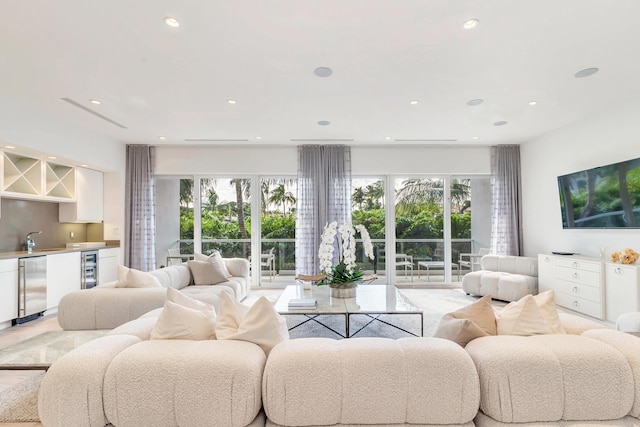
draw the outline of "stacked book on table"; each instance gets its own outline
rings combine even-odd
[[[312,298],[299,298],[297,299],[290,299],[288,305],[288,309],[313,309],[317,308],[317,303],[316,299]]]

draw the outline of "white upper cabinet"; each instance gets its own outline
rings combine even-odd
[[[61,199],[61,201],[76,199],[76,185],[75,168],[70,166],[45,161],[45,197],[50,198]]]
[[[102,222],[104,217],[103,210],[103,173],[98,171],[80,167],[75,168],[75,186],[76,203],[60,203],[59,208],[59,222]]]
[[[2,157],[0,179],[0,192],[3,196],[24,199],[35,199],[48,201],[71,202],[76,200],[75,167],[57,163],[31,156],[10,152],[3,152]]]
[[[14,153],[4,152],[2,162],[2,195],[23,198],[34,198],[41,199],[43,196],[43,175],[42,171],[43,163],[41,159],[18,154]]]

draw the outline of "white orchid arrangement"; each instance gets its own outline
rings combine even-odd
[[[320,269],[326,276],[325,282],[331,285],[355,282],[362,280],[363,274],[356,262],[356,241],[355,236],[357,231],[360,235],[363,241],[364,249],[364,254],[372,260],[374,260],[373,246],[369,234],[364,225],[341,224],[339,227],[335,220],[324,227],[318,254],[320,262]],[[336,237],[339,232],[341,239],[338,240],[338,264],[333,264]]]

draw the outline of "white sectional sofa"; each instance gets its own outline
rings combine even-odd
[[[159,269],[150,272],[161,284],[162,288],[115,288],[116,282],[107,283],[87,290],[73,292],[64,296],[58,305],[58,321],[61,327],[66,330],[111,329],[137,318],[153,309],[162,307],[165,301],[167,288],[174,288],[193,298],[218,306],[218,297],[221,292],[225,292],[240,301],[246,297],[250,289],[249,262],[241,258],[223,258],[226,266],[232,276],[227,281],[216,285],[198,286],[193,285],[192,273],[186,263]]]
[[[516,301],[528,294],[536,295],[538,291],[537,258],[528,257],[491,255],[484,255],[480,261],[481,270],[467,273],[462,279],[462,288],[467,294],[480,295],[492,295],[493,299],[508,301]]]
[[[359,425],[466,426],[492,427],[514,425],[521,427],[550,426],[640,426],[640,339],[573,315],[561,313],[560,319],[567,334],[524,336],[489,336],[472,340],[465,348],[442,338],[358,338],[343,340],[312,338],[289,340],[277,344],[267,356],[258,346],[249,342],[221,340],[216,341],[148,340],[158,309],[66,354],[51,366],[42,383],[39,396],[39,413],[44,426],[103,426],[109,423],[118,426],[280,426]]]

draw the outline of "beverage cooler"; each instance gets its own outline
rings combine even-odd
[[[89,289],[98,285],[98,251],[82,251],[81,264],[81,289]]]

